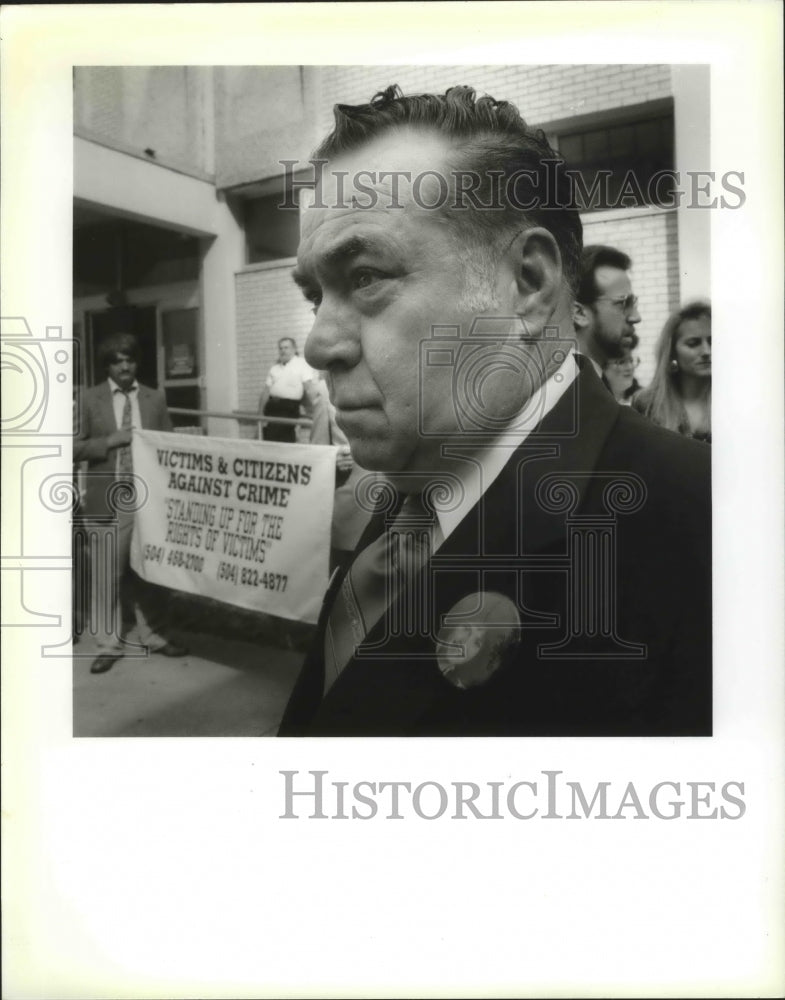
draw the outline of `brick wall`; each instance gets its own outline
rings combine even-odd
[[[634,214],[615,218],[605,216],[599,221],[592,221],[591,216],[584,217],[584,245],[602,243],[616,247],[629,255],[633,263],[631,274],[633,289],[639,300],[640,323],[636,329],[641,342],[636,352],[642,361],[636,375],[641,385],[646,385],[652,376],[654,368],[653,348],[660,331],[670,312],[679,307],[679,278],[676,210]]]
[[[471,84],[479,93],[514,102],[529,123],[539,125],[560,119],[667,97],[672,93],[670,68],[666,65],[650,64],[629,64],[625,65],[443,66],[340,66],[322,67],[316,70],[317,113],[320,133],[327,132],[333,123],[332,108],[335,103],[358,103],[367,101],[374,93],[391,83],[398,83],[405,93],[441,91],[456,84]]]
[[[278,360],[277,340],[286,335],[295,338],[301,353],[313,319],[311,311],[291,277],[293,260],[286,260],[273,265],[238,273],[235,278],[237,325],[238,390],[239,408],[245,410],[256,410],[262,386],[270,367]]]

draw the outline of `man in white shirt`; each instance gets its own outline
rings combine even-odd
[[[303,213],[295,279],[316,314],[305,350],[310,365],[325,371],[337,420],[360,467],[385,473],[385,482],[357,483],[358,503],[376,508],[347,572],[336,574],[326,596],[317,634],[282,720],[279,735],[706,735],[711,733],[710,602],[710,482],[706,449],[661,432],[614,402],[586,358],[575,353],[574,298],[579,283],[582,230],[569,185],[542,133],[530,130],[513,105],[456,86],[443,95],[406,96],[392,86],[363,106],[336,105],[334,130],[316,150],[317,189]]]
[[[315,373],[297,352],[297,347],[293,338],[285,337],[278,340],[279,360],[271,367],[259,400],[259,413],[269,417],[296,419],[301,416],[301,403],[310,401],[310,385],[315,377]],[[268,423],[263,430],[263,439],[267,441],[277,441],[295,443],[297,439],[295,425]]]

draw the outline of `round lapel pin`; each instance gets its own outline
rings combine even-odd
[[[437,634],[436,655],[438,667],[445,678],[457,688],[467,689],[484,683],[500,668],[504,652],[520,638],[520,616],[512,600],[501,593],[491,591],[470,594],[458,601],[444,617],[444,623]]]

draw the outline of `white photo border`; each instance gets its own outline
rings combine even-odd
[[[37,339],[54,327],[71,336],[72,67],[77,65],[391,63],[508,63],[583,62],[710,63],[712,70],[711,170],[745,172],[746,205],[712,217],[714,364],[714,736],[710,739],[341,740],[71,739],[71,662],[39,655],[52,630],[30,624],[42,613],[70,615],[69,575],[57,568],[70,551],[57,517],[9,476],[20,463],[59,454],[69,464],[67,439],[4,440],[4,627],[5,915],[5,995],[74,997],[450,996],[777,996],[783,974],[783,697],[782,115],[782,12],[776,3],[614,3],[154,5],[7,6],[2,13],[3,172],[2,211],[3,316],[23,317]],[[283,770],[328,772],[329,781],[544,782],[547,770],[592,789],[600,780],[647,789],[659,782],[744,782],[745,814],[736,821],[532,821],[476,822],[284,820]],[[50,405],[61,427],[71,425],[70,386],[59,398],[52,379]],[[13,561],[40,560],[25,576]]]

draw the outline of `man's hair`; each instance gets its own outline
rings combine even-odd
[[[428,94],[404,96],[397,85],[391,85],[374,96],[370,103],[353,106],[340,104],[334,107],[335,127],[315,151],[316,158],[328,159],[355,150],[379,136],[402,127],[420,128],[441,134],[452,143],[450,194],[442,210],[465,240],[487,252],[495,262],[522,225],[540,225],[552,234],[560,250],[564,275],[573,292],[577,286],[583,227],[572,197],[572,187],[564,169],[565,163],[551,148],[542,130],[529,128],[514,104],[487,96],[477,99],[474,88],[456,85],[442,95]],[[483,205],[499,204],[500,208],[450,210],[456,191],[455,181],[457,172],[476,174],[481,182],[471,193]],[[521,179],[527,182],[522,196],[516,190]],[[513,189],[513,199],[508,198],[510,185]]]
[[[134,335],[124,332],[116,332],[108,335],[101,343],[99,349],[99,363],[103,370],[108,369],[109,365],[115,362],[118,355],[126,355],[135,363],[138,359],[138,345]]]
[[[632,266],[630,256],[615,248],[603,245],[591,245],[584,247],[581,257],[580,270],[580,279],[576,297],[579,302],[585,305],[592,305],[601,294],[596,284],[595,275],[597,269],[604,266],[611,267],[626,271]]]

